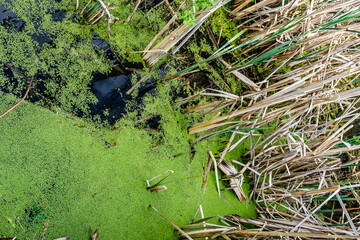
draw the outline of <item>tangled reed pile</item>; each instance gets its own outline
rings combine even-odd
[[[190,127],[189,134],[202,133],[198,140],[202,140],[218,134],[229,134],[230,137],[226,147],[221,154],[214,156],[216,167],[223,171],[240,200],[251,200],[255,202],[258,215],[258,219],[246,219],[232,215],[223,217],[217,216],[222,224],[207,223],[208,219],[202,219],[182,228],[190,238],[216,237],[221,236],[226,239],[359,239],[360,190],[359,167],[360,132],[356,129],[360,118],[359,105],[360,88],[358,84],[360,73],[359,35],[360,31],[360,2],[355,0],[338,1],[264,0],[249,6],[250,0],[239,0],[233,4],[232,20],[243,20],[237,28],[242,30],[237,35],[206,60],[178,73],[182,74],[190,71],[205,63],[219,60],[239,51],[247,58],[242,62],[228,67],[227,73],[233,74],[251,89],[243,95],[238,95],[221,90],[209,89],[196,95],[212,97],[212,102],[185,109],[189,112],[207,114],[213,114],[210,119]],[[227,154],[241,144],[250,144],[250,150],[242,157],[243,163],[227,158]],[[242,179],[247,171],[253,188],[248,197],[242,194],[241,187]],[[246,69],[261,69],[261,79],[252,79]],[[191,97],[183,100],[180,104],[192,101]],[[235,171],[224,171],[224,166]],[[237,171],[236,164],[243,170]]]

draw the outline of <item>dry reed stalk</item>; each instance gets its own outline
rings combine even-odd
[[[238,12],[250,2],[238,0],[237,7],[232,13],[234,17],[244,19],[241,27],[253,32],[239,42],[244,43],[253,38],[257,38],[252,42],[243,46],[243,52],[251,56],[250,61],[242,66],[231,68],[229,72],[238,73],[237,69],[258,65],[266,69],[260,82],[248,81],[250,87],[257,90],[241,96],[217,90],[211,90],[197,94],[214,98],[213,102],[186,109],[187,111],[208,114],[223,111],[223,115],[217,116],[189,128],[189,134],[207,132],[200,138],[222,133],[231,132],[231,138],[217,162],[212,155],[213,160],[225,174],[240,200],[245,199],[239,189],[241,172],[230,166],[226,159],[226,154],[247,139],[251,138],[251,149],[248,154],[251,158],[244,169],[248,169],[255,185],[251,195],[256,202],[259,215],[269,222],[274,219],[288,219],[297,220],[296,224],[289,225],[283,236],[292,237],[310,237],[294,231],[323,232],[325,228],[332,236],[325,234],[317,238],[330,237],[348,238],[352,233],[357,234],[355,223],[351,221],[355,213],[345,208],[345,204],[339,193],[337,173],[345,167],[339,155],[347,152],[351,155],[359,149],[358,145],[353,145],[344,141],[344,135],[352,126],[352,121],[358,118],[356,103],[360,94],[360,88],[350,87],[359,74],[360,54],[355,50],[360,44],[358,37],[359,23],[353,18],[343,19],[360,7],[359,1],[341,1],[333,2],[311,1],[310,5],[305,1],[268,1],[260,2],[244,11]],[[332,201],[331,196],[335,196],[345,214],[351,228],[343,232],[336,228],[329,228],[324,220],[335,222],[334,218],[316,214],[316,210]],[[253,236],[268,237],[286,226],[285,222],[279,222],[277,228],[269,229],[264,221],[256,225],[262,230]],[[157,45],[164,51],[158,56],[149,53],[150,64],[156,63],[158,57],[168,51],[174,46],[163,40]],[[178,28],[169,39],[175,37],[184,38],[191,30]],[[231,228],[224,230],[214,233],[232,237]],[[270,126],[274,131],[266,133],[258,133],[256,129],[262,129]],[[353,189],[340,189],[346,193],[357,196]],[[233,142],[237,134],[243,134],[239,141]],[[313,200],[320,197],[325,197],[320,204]],[[280,73],[285,65],[291,70]],[[190,101],[191,97],[181,102],[180,105]],[[243,101],[247,101],[247,107],[242,106]],[[308,8],[303,9],[302,4],[307,4]],[[247,81],[247,76],[239,76]],[[280,211],[279,206],[285,210]]]
[[[160,212],[154,207],[151,205],[148,206],[152,208],[160,215],[168,222],[179,231],[182,235],[184,237],[190,240],[192,240],[192,238],[180,228],[172,222]]]
[[[250,56],[249,61],[242,65],[232,67],[228,72],[235,73],[239,70],[254,65],[265,69],[259,82],[248,79],[258,86],[260,91],[251,91],[243,95],[238,95],[218,90],[209,89],[198,94],[215,100],[213,102],[185,109],[189,112],[208,114],[220,113],[210,119],[190,127],[189,134],[205,132],[199,139],[227,133],[231,136],[217,163],[230,181],[239,178],[246,168],[254,186],[249,197],[255,201],[259,218],[252,220],[227,215],[228,224],[212,228],[191,230],[187,232],[192,238],[224,236],[231,239],[273,239],[277,237],[283,237],[287,239],[359,239],[359,209],[360,200],[358,192],[360,180],[358,172],[360,165],[357,157],[360,147],[360,138],[354,137],[347,139],[348,133],[360,117],[359,110],[360,88],[356,83],[360,77],[359,30],[360,2],[355,0],[330,2],[320,0],[310,1],[298,1],[264,0],[242,11],[249,1],[237,1],[232,14],[235,19],[242,19],[243,23],[239,27],[252,32],[240,40],[242,52]],[[226,154],[248,139],[252,148],[243,156],[249,158],[247,165],[231,160],[245,168],[241,171],[229,167]],[[234,50],[237,47],[228,46],[226,51],[221,47],[212,59]],[[256,228],[244,230],[243,223],[253,224]],[[340,216],[334,215],[338,208],[344,213]],[[342,158],[346,155],[350,158],[347,162]],[[240,195],[234,187],[237,197]],[[246,107],[241,103],[247,101]],[[233,140],[240,135],[237,141]]]
[[[178,44],[178,45],[172,52],[172,54],[175,54],[190,38],[200,27],[211,14],[224,5],[230,1],[228,0],[218,0],[214,5],[214,6],[196,13],[196,17],[197,19],[194,25],[188,25],[182,24],[169,34],[166,36],[156,45],[150,50],[149,49],[165,30],[168,29],[172,22],[174,22],[177,17],[174,15],[167,25],[155,36],[144,50],[143,59],[147,64],[149,66],[153,66],[157,62],[164,56],[174,47]]]

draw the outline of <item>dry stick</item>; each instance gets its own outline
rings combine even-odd
[[[91,240],[97,240],[98,238],[98,230],[96,229],[94,233],[91,228],[90,226],[89,228],[89,232],[91,236]]]
[[[102,0],[98,0],[102,6],[104,10],[108,16],[108,17],[110,20],[111,21],[115,20],[113,19],[118,19],[112,15],[109,11],[107,7]]]
[[[106,13],[102,10],[98,10],[101,11],[97,13],[100,13],[100,16],[98,16],[99,14],[94,15],[94,16],[90,21],[89,19],[89,23],[92,19],[94,21],[90,24],[92,25],[96,24],[104,15]],[[97,17],[96,19],[94,18]]]
[[[229,180],[230,182],[230,189],[234,189],[233,190],[238,198],[241,202],[247,199],[242,189],[243,178],[242,174],[239,174],[235,167],[231,164],[226,161],[221,162],[223,163],[218,163],[218,166],[221,171],[226,175],[226,178],[222,180]]]
[[[25,99],[29,91],[34,78],[33,76],[30,81],[29,85],[26,92],[24,96],[21,100],[6,111],[1,115],[0,114],[0,118],[4,116],[17,106]]]
[[[319,238],[324,239],[354,239],[354,236],[344,235],[337,235],[339,234],[330,235],[326,233],[315,233],[303,232],[295,233],[291,232],[275,231],[263,231],[241,230],[231,230],[227,232],[226,233],[226,234],[234,236],[240,236],[238,237],[245,236],[255,236],[280,237],[278,236],[287,237],[294,237],[307,239],[311,238],[312,239],[316,238],[319,239]],[[221,229],[209,229],[205,231],[194,231],[189,234],[196,238],[207,237],[205,236],[211,237],[217,233],[221,231],[225,231],[228,230],[223,228]]]
[[[204,214],[203,211],[202,207],[203,206],[199,205],[200,212],[201,214],[201,218],[204,219]],[[206,231],[206,224],[205,219],[203,222],[204,231],[205,229]],[[205,237],[205,240],[209,239],[207,238],[209,237]]]
[[[45,233],[48,228],[49,220],[45,223],[45,224],[41,234],[40,233],[39,240],[41,240],[45,239]]]
[[[256,91],[260,91],[260,88],[252,81],[244,75],[238,71],[237,70],[230,72],[246,84],[247,86]],[[218,61],[221,63],[228,69],[231,69],[231,65],[226,62],[220,57],[219,56]]]
[[[350,104],[347,108],[342,114],[342,115],[336,123],[335,123],[333,128],[336,129],[340,122],[343,120],[342,117],[348,114],[350,110],[354,105],[360,101],[360,98],[359,98],[355,100],[354,101],[354,102]]]
[[[195,219],[200,211],[201,219],[202,220],[204,220],[203,223],[203,227],[205,231],[206,229],[206,224],[202,208],[202,207],[200,204],[199,206],[192,221],[193,224],[195,220]],[[204,239],[208,239],[207,237]],[[183,227],[182,227],[183,229],[185,228]]]
[[[110,26],[113,20],[119,20],[119,18],[115,17],[110,13],[108,8],[104,3],[102,0],[98,0],[102,6],[105,12],[108,16],[108,35],[109,39],[111,39],[110,28]],[[108,4],[110,4],[109,2]]]
[[[359,236],[359,234],[349,214],[339,194],[337,192],[336,196],[343,210],[343,214],[344,212],[346,217],[347,218],[349,223],[351,227],[354,232],[354,235]]]
[[[200,209],[200,204],[192,220],[192,223],[194,223],[195,219],[197,216]],[[184,227],[183,226],[183,228],[184,228]]]
[[[181,43],[173,50],[172,54],[175,54],[192,36],[201,26],[210,15],[218,9],[228,3],[231,0],[226,0],[220,1],[221,0],[217,1],[217,5],[214,5],[211,9],[207,10],[203,10],[203,12],[206,11],[205,15],[199,18],[196,22],[196,26],[190,29],[190,34],[186,33],[187,35]]]
[[[228,236],[224,234],[220,236],[227,240],[231,240],[232,239],[228,237]],[[207,239],[207,238],[206,237],[206,239]]]
[[[129,95],[130,94],[135,90],[137,86],[141,84],[143,82],[147,80],[152,71],[149,72],[144,76],[129,89],[129,90],[125,93]]]
[[[148,51],[158,38],[160,36],[165,32],[176,19],[176,16],[173,16],[169,21],[157,35],[156,33],[156,35],[150,42],[146,47],[144,50],[144,52]]]
[[[342,131],[356,119],[360,116],[360,113],[353,115],[355,116],[348,121],[340,128],[325,141],[316,149],[315,149],[314,153],[318,153],[325,148],[328,143],[332,140]]]
[[[213,154],[210,150],[209,152],[210,156],[213,161],[214,161],[215,175],[217,184],[217,188],[219,196],[220,198],[221,196],[219,183],[218,174],[217,167],[218,169],[217,164],[217,163]]]
[[[147,54],[143,55],[143,58],[149,66],[153,65],[160,59],[164,56],[166,52],[170,51],[174,47],[176,48],[172,52],[173,55],[189,40],[198,29],[213,12],[231,0],[225,0],[223,1],[218,1],[219,4],[216,5],[209,10],[203,10],[198,13],[198,18],[194,26],[190,26],[182,24],[168,35],[153,48],[156,49],[163,49],[165,53],[159,54]],[[186,1],[182,1],[181,7]],[[178,43],[177,47],[174,46]]]
[[[254,169],[250,167],[251,161],[249,161],[246,165],[242,163],[232,159],[230,159],[232,162],[237,164],[243,166],[243,169],[238,173],[242,173],[241,174],[245,172],[246,169],[248,169],[256,174],[260,176],[261,174],[257,171]]]
[[[340,191],[340,187],[336,190],[335,190],[333,194],[332,194],[324,201],[319,205],[309,214],[304,218],[303,218],[301,222],[296,225],[290,232],[294,232],[295,231],[306,221],[315,213],[324,205],[333,197]]]
[[[88,5],[90,4],[91,0],[89,0],[80,13],[80,15],[82,15]]]
[[[210,172],[210,170],[212,163],[212,159],[208,159],[207,164],[208,164],[205,175],[205,179],[203,185],[203,192],[205,193],[207,181],[208,181],[208,177]]]
[[[230,148],[230,146],[232,143],[236,135],[236,132],[233,132],[225,148],[221,154],[220,156],[219,163],[220,164],[223,160],[226,154]],[[241,127],[239,126],[235,128],[237,130]]]
[[[142,1],[143,0],[138,0],[136,3],[135,7],[132,13],[130,14],[125,22],[126,23],[127,23],[132,20],[133,16],[135,13],[138,7]]]
[[[164,0],[166,4],[169,9],[169,10],[173,16],[175,16],[177,18],[176,14],[170,4],[168,0]]]
[[[66,239],[70,238],[70,236],[65,236],[67,237],[63,237],[54,239],[52,240],[68,240]]]
[[[251,2],[251,0],[247,0],[243,2],[239,2],[240,4],[230,13],[233,14],[240,11],[241,10],[249,3]]]
[[[190,240],[194,240],[191,237],[180,228],[173,223],[161,213],[155,208],[150,204],[149,206],[155,210],[160,215],[174,227],[184,236],[188,239]]]

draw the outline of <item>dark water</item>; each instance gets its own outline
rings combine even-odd
[[[95,105],[90,105],[90,114],[100,116],[103,121],[107,121],[111,124],[113,124],[127,112],[127,107],[134,108],[139,108],[140,105],[143,98],[146,94],[153,94],[155,91],[155,84],[150,79],[150,82],[139,88],[139,93],[135,99],[129,94],[125,93],[132,87],[131,80],[131,75],[118,75],[95,81],[92,87],[92,90],[99,102]],[[107,114],[103,114],[105,110],[107,110]]]
[[[118,71],[114,70],[107,76],[94,73],[91,90],[98,100],[97,104],[89,105],[90,110],[89,115],[93,117],[95,116],[99,116],[101,120],[110,124],[113,124],[125,114],[129,107],[129,106],[135,108],[141,104],[141,101],[146,94],[153,94],[155,91],[155,86],[156,82],[152,79],[150,79],[138,87],[139,94],[134,98],[131,94],[126,93],[132,86],[131,81],[132,75],[135,75],[138,81],[141,75],[125,71]],[[22,31],[26,23],[17,17],[16,14],[7,9],[2,5],[0,5],[0,24],[8,29],[18,31]],[[108,42],[100,38],[95,32],[92,43],[95,47],[104,51],[104,55],[109,59],[109,62],[115,66],[121,66],[128,65],[129,67],[133,67],[133,65],[125,60],[118,61],[111,50]],[[32,102],[37,102],[46,98],[52,99],[44,93],[45,89],[41,83],[36,85],[36,94],[33,88],[27,99]],[[31,38],[39,44],[39,49],[45,43],[51,44],[53,36],[49,36],[42,34],[31,34]],[[53,10],[52,17],[54,21],[60,21],[64,19],[66,15],[66,13],[60,10]],[[9,79],[13,79],[15,70],[4,65],[3,67],[5,74]],[[51,76],[38,75],[34,78],[44,80]],[[160,75],[165,76],[165,70],[160,72]],[[85,114],[80,112],[76,114],[81,117]],[[17,96],[22,97],[26,89]],[[12,82],[16,85],[17,85],[17,82]],[[5,88],[4,92],[7,92]]]
[[[2,25],[10,29],[13,29],[17,31],[21,31],[23,28],[25,24],[25,23],[17,18],[16,14],[7,9],[6,10],[4,5],[0,5],[0,19],[1,25]]]

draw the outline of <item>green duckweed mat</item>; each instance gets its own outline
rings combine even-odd
[[[161,105],[149,105],[149,111],[157,111],[161,116],[161,130],[165,140],[165,144],[154,147],[159,141],[151,132],[131,127],[123,129],[117,137],[117,145],[106,149],[106,142],[114,136],[114,131],[104,129],[100,130],[62,112],[55,113],[27,102],[22,103],[0,120],[0,236],[17,237],[24,240],[40,234],[47,221],[48,227],[45,236],[49,239],[69,236],[73,239],[89,239],[89,227],[99,230],[99,239],[172,239],[176,236],[173,227],[148,206],[151,204],[176,224],[180,226],[190,223],[199,205],[202,205],[205,216],[222,215],[230,213],[248,217],[256,216],[252,203],[239,203],[232,191],[224,191],[220,199],[217,193],[214,172],[212,171],[204,194],[201,188],[203,167],[206,163],[206,153],[209,149],[208,141],[196,145],[197,152],[192,156],[189,142],[192,138],[186,134],[186,121],[181,113],[172,111],[169,102],[163,101]],[[168,191],[157,193],[147,191],[145,181],[170,169],[175,173],[164,181]],[[3,112],[19,100],[14,97],[0,94],[0,112]],[[226,188],[225,184],[221,183],[221,187]]]

